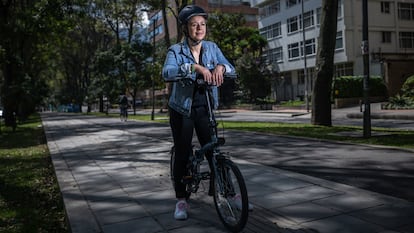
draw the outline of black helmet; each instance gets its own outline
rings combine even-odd
[[[181,10],[178,16],[178,20],[179,19],[181,25],[185,25],[191,17],[196,16],[202,16],[206,19],[208,18],[208,14],[204,11],[204,9],[195,5],[187,5]]]

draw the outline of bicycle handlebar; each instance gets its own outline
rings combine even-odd
[[[193,79],[189,76],[178,76],[173,80],[167,80],[164,82],[178,82],[183,81],[181,82],[188,84],[186,83],[191,84],[195,82],[198,85],[202,85],[213,86],[215,85],[206,83],[204,79]],[[236,74],[224,74],[224,80],[230,80],[235,79],[239,76]]]

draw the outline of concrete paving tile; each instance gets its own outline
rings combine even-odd
[[[176,202],[175,198],[175,194],[172,189],[171,190],[167,190],[155,192],[140,194],[133,196],[133,199],[137,202],[141,204],[148,212],[154,215],[162,213],[165,213],[173,211],[175,207]]]
[[[72,233],[96,232],[99,232],[100,227],[96,220],[94,215],[91,210],[88,206],[86,201],[83,198],[82,194],[77,190],[73,190],[69,191],[61,192],[65,203],[65,208]]]
[[[142,165],[136,166],[140,177],[151,177],[166,176],[169,174],[169,170],[166,170],[165,167],[153,166],[155,165],[148,164]]]
[[[395,229],[412,224],[414,217],[414,208],[411,206],[406,206],[408,205],[402,206],[394,205],[386,204],[388,205],[383,205],[370,208],[363,210],[350,213],[353,216],[382,226],[392,228],[390,229]]]
[[[279,233],[284,231],[282,230],[287,230],[290,226],[296,224],[292,220],[288,219],[283,216],[279,214],[264,208],[258,207],[260,206],[255,206],[255,209],[249,213],[249,217],[245,229],[246,232],[261,232],[272,233],[276,232]]]
[[[330,208],[326,208],[323,206],[310,202],[305,202],[307,203],[302,203],[294,205],[291,205],[271,210],[278,213],[285,217],[290,219],[299,224],[306,222],[333,216],[340,214],[341,213]]]
[[[206,204],[203,202],[196,201],[192,200],[194,201],[190,201],[190,208],[188,212],[189,219],[184,222],[190,222],[191,224],[182,225],[181,221],[177,221],[173,219],[173,208],[169,215],[163,217],[167,217],[163,220],[162,224],[166,226],[171,232],[187,232],[188,229],[193,229],[193,226],[203,227],[202,228],[192,232],[197,232],[206,228],[212,231],[201,231],[202,232],[227,232],[224,226],[220,220],[215,209],[214,205],[210,204]],[[177,231],[177,226],[181,226],[178,228],[183,231]],[[213,229],[208,227],[213,226]]]
[[[149,216],[145,209],[140,205],[137,204],[115,208],[110,210],[100,211],[94,212],[97,218],[101,225],[105,225],[122,222],[129,221],[135,219],[143,218],[144,217]]]
[[[345,193],[346,194],[342,194],[321,199],[314,201],[316,203],[320,205],[332,208],[343,212],[347,212],[364,209],[372,207],[381,205],[384,203],[382,199],[369,195],[362,193],[358,195]]]
[[[131,197],[128,196],[124,197],[118,197],[107,199],[91,201],[87,201],[90,207],[93,211],[105,211],[112,210],[112,209],[124,207],[132,205],[136,205],[138,203]]]
[[[59,187],[61,192],[69,191],[74,189],[78,190],[79,188],[76,182],[74,181],[63,181],[58,179],[59,181]]]
[[[274,173],[266,172],[267,173],[263,173],[250,176],[245,178],[245,180],[253,182],[256,182],[264,186],[270,187],[276,190],[277,191],[285,191],[299,188],[304,187],[311,185],[310,183],[297,179],[286,176],[278,173]]]
[[[117,223],[116,224],[106,225],[102,227],[103,231],[103,233],[119,233],[123,232],[134,233],[151,233],[168,232],[163,230],[159,224],[151,217],[143,217],[145,218],[134,219],[130,221],[126,221]]]
[[[140,191],[137,189],[142,189],[142,187],[152,187],[149,185],[153,183],[147,179],[143,178],[135,177],[130,177],[130,178],[122,180],[115,180],[123,189],[129,193],[133,194],[135,192],[132,190]]]
[[[248,196],[251,197],[257,196],[260,195],[264,195],[272,193],[279,192],[279,190],[275,190],[275,189],[264,185],[260,183],[248,181],[245,181],[248,192]]]
[[[173,189],[169,186],[163,185],[155,185],[151,182],[147,181],[148,182],[139,183],[139,185],[132,185],[132,183],[127,186],[123,186],[123,188],[122,189],[130,195],[133,196],[141,194],[150,193],[160,191],[168,190]]]
[[[91,167],[89,168],[91,169],[87,170],[88,169],[83,167],[84,163],[81,168],[79,165],[74,166],[70,166],[70,169],[71,171],[77,179],[78,180],[87,180],[91,177],[96,177],[106,175],[105,171],[98,167],[99,166],[95,163],[91,163],[93,164],[86,165]]]
[[[74,178],[76,179],[77,183],[81,185],[83,184],[94,183],[98,185],[103,184],[108,182],[112,182],[113,179],[105,173],[101,171],[102,172],[97,173],[87,174],[81,174],[83,175],[78,174],[74,174]]]
[[[311,201],[332,196],[338,195],[339,192],[330,189],[315,185],[311,185],[313,186],[309,186],[287,191],[274,193],[261,196],[255,196],[251,198],[252,202],[259,205],[263,207],[272,209],[290,205],[303,202]]]
[[[224,233],[228,232],[228,231],[220,229],[220,228],[212,226],[203,226],[202,224],[199,224],[195,225],[191,225],[179,228],[180,229],[177,229],[169,231],[171,233],[196,233],[194,232],[201,233]]]
[[[404,225],[396,229],[400,232],[403,233],[410,233],[414,232],[414,223],[409,223],[411,224]]]
[[[300,226],[315,230],[315,232],[322,233],[378,233],[383,232],[386,230],[380,226],[355,218],[351,216],[343,215],[339,215],[333,217],[322,219],[315,221],[308,222],[300,225]]]
[[[285,177],[287,178],[283,178],[279,179],[276,178],[272,181],[267,182],[269,183],[264,183],[265,186],[268,186],[277,189],[281,191],[285,191],[292,190],[312,185],[311,183],[300,180],[293,178]]]
[[[199,221],[195,219],[190,216],[187,220],[183,221],[181,221],[175,220],[173,215],[174,213],[174,209],[171,209],[170,212],[166,213],[160,214],[153,216],[160,225],[164,228],[168,230],[180,229],[181,228],[186,226],[193,225],[197,224]]]
[[[109,190],[119,189],[120,187],[118,183],[108,180],[106,182],[102,181],[91,181],[86,183],[80,184],[78,182],[78,185],[82,191],[82,192],[86,193],[90,193],[103,192]]]
[[[94,201],[110,199],[117,197],[118,198],[128,198],[128,194],[123,190],[120,188],[115,188],[117,189],[100,190],[96,190],[98,191],[92,190],[82,191],[83,194],[85,198],[89,201]]]

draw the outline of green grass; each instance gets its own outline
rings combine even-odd
[[[371,128],[371,137],[367,138],[363,138],[363,131],[362,127],[346,126],[334,126],[330,127],[307,124],[279,123],[251,122],[223,122],[224,128],[228,129],[268,133],[277,135],[281,135],[303,137],[315,139],[330,140],[354,143],[389,146],[414,149],[414,131],[409,131],[379,128]],[[345,136],[347,135],[353,135],[351,136]]]
[[[414,149],[414,131],[390,129],[384,128],[371,128],[371,137],[367,138],[363,138],[363,128],[355,126],[336,126],[328,127],[309,124],[285,123],[251,122],[220,121],[219,123],[226,129],[268,133],[277,135],[296,136],[317,139],[330,140],[354,143],[389,146],[411,149]],[[158,122],[167,123],[168,121],[167,114],[155,114],[155,121]],[[139,120],[150,121],[150,115],[130,115],[128,119],[134,119]],[[118,117],[118,114],[111,114],[108,116]],[[346,132],[351,133],[352,136],[347,136]]]
[[[39,115],[32,115],[25,123],[19,124],[15,132],[12,132],[10,128],[6,128],[2,125],[0,137],[0,232],[6,232],[10,233],[19,232],[68,232],[62,198],[58,186],[42,127]]]

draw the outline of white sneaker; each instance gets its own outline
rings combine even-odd
[[[236,194],[235,196],[231,198],[231,203],[235,205],[238,210],[241,210],[242,208],[242,202],[240,194]],[[251,211],[255,208],[254,207],[251,203],[248,203],[248,210]]]
[[[176,206],[174,214],[174,218],[177,220],[186,220],[188,216],[187,214],[187,210],[189,206],[185,200],[181,200],[176,203]]]

